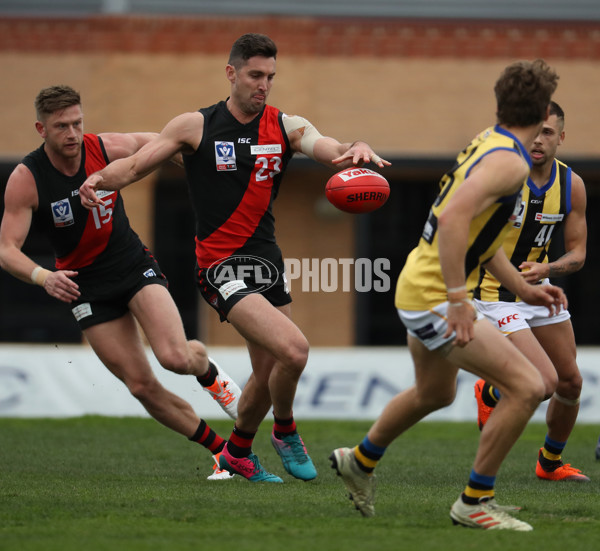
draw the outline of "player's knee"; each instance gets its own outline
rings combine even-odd
[[[190,356],[185,349],[180,349],[172,348],[167,351],[163,351],[156,354],[156,356],[161,366],[165,369],[181,375],[192,373],[192,369]]]
[[[579,398],[581,393],[583,381],[582,377],[579,371],[577,369],[569,378],[560,378],[557,385],[556,392],[559,395],[569,400],[575,400]]]
[[[543,381],[541,379],[538,381],[533,381],[529,384],[525,385],[521,388],[520,395],[522,403],[532,410],[536,409],[542,401],[546,399],[546,387]]]
[[[154,395],[156,395],[156,391],[160,386],[160,384],[154,376],[150,376],[146,377],[137,377],[124,381],[130,393],[138,400],[143,403],[151,402]]]
[[[452,404],[456,395],[456,387],[447,387],[439,386],[441,387],[429,388],[418,388],[417,390],[419,399],[423,408],[429,411],[435,411],[444,407],[446,407]]]
[[[546,386],[540,375],[536,372],[530,377],[524,377],[517,381],[511,381],[511,384],[499,390],[503,400],[511,400],[515,403],[525,407],[531,410],[535,410],[542,401],[546,399]]]
[[[433,400],[433,405],[435,409],[439,409],[451,405],[454,401],[456,394],[455,388],[441,388],[436,390],[438,391],[430,396]]]
[[[300,335],[289,341],[283,354],[283,362],[287,369],[292,370],[300,374],[304,369],[308,360],[309,347],[309,343],[303,335]]]

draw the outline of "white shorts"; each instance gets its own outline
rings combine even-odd
[[[549,310],[544,306],[535,306],[522,302],[488,302],[475,299],[473,302],[478,310],[496,327],[504,334],[507,335],[525,329],[560,323],[570,319],[570,314],[567,310],[563,309],[558,313],[552,316],[549,315]]]
[[[439,348],[445,344],[454,340],[455,336],[454,331],[449,337],[443,338],[447,328],[447,314],[448,302],[444,302],[429,310],[423,311],[412,311],[397,309],[398,313],[401,320],[410,335],[418,339],[430,350],[434,350]],[[476,309],[476,319],[483,319],[483,315]]]

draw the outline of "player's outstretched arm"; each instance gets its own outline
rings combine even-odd
[[[80,188],[80,197],[82,204],[85,208],[90,209],[103,204],[96,194],[97,190],[119,190],[143,178],[155,170],[166,161],[181,153],[190,153],[196,149],[202,137],[203,123],[203,116],[199,113],[186,113],[171,120],[156,138],[149,141],[135,153],[127,157],[116,160],[103,169],[89,176]]]
[[[99,134],[110,162],[130,156],[138,152],[145,145],[159,136],[158,132],[134,132],[132,133],[105,133]]]
[[[331,138],[324,138],[315,144],[318,152],[324,156],[337,152],[338,156],[332,159],[330,164],[342,169],[353,166],[362,166],[370,162],[374,163],[381,168],[392,165],[391,163],[377,155],[367,143],[362,141],[356,141],[351,144],[342,144]]]
[[[381,168],[392,164],[377,155],[366,142],[358,141],[351,143],[341,143],[333,138],[323,136],[308,120],[298,116],[284,117],[283,123],[293,150],[297,152],[301,152],[320,163],[335,168],[342,169],[354,166],[361,166],[372,161]]]

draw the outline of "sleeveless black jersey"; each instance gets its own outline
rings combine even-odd
[[[89,211],[80,204],[79,188],[88,176],[106,166],[109,162],[101,139],[94,134],[85,134],[83,139],[80,169],[76,175],[68,176],[57,170],[51,163],[42,146],[25,157],[22,162],[34,175],[38,196],[38,208],[33,214],[33,222],[50,240],[56,259],[55,265],[57,269],[78,270],[79,277],[105,275],[117,269],[122,262],[129,262],[139,254],[143,254],[143,246],[137,235],[131,228],[125,212],[122,197],[118,191],[104,191],[97,194],[107,204]]]
[[[508,258],[517,269],[522,262],[527,261],[542,263],[548,263],[548,251],[553,237],[571,210],[571,168],[555,158],[548,182],[540,188],[529,178],[524,186],[518,214],[511,224],[510,229],[502,245]],[[520,299],[506,288],[491,274],[482,268],[478,285],[474,291],[474,298],[490,302],[514,302]]]
[[[241,124],[227,109],[226,102],[222,101],[210,107],[199,110],[204,116],[203,138],[197,150],[192,155],[184,155],[184,164],[196,218],[196,254],[198,266],[205,269],[216,261],[234,255],[249,255],[269,259],[278,266],[282,265],[281,253],[276,243],[272,206],[288,163],[293,154],[282,122],[284,114],[276,108],[266,105],[261,113],[248,124]]]

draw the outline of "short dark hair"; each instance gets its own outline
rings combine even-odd
[[[265,35],[254,33],[247,33],[238,38],[233,45],[229,57],[228,64],[238,69],[245,64],[246,61],[252,57],[259,56],[269,58],[276,58],[277,54],[277,48],[272,39]]]
[[[42,121],[45,116],[74,105],[81,105],[81,101],[80,94],[68,85],[56,85],[42,89],[37,96],[34,103],[36,111],[37,120]]]
[[[555,115],[559,118],[560,118],[564,119],[564,112],[560,105],[554,101],[551,101],[549,105],[550,107],[549,114],[551,115]]]
[[[548,115],[555,115],[558,123],[558,127],[561,132],[565,129],[565,113],[560,105],[554,101],[550,101],[550,108],[548,111]]]
[[[553,94],[557,87],[558,75],[543,59],[538,59],[532,62],[526,61],[518,61],[506,67],[496,83],[494,89],[497,102],[497,119],[499,124],[504,124],[508,126],[519,126],[523,127],[537,124],[544,120]]]

